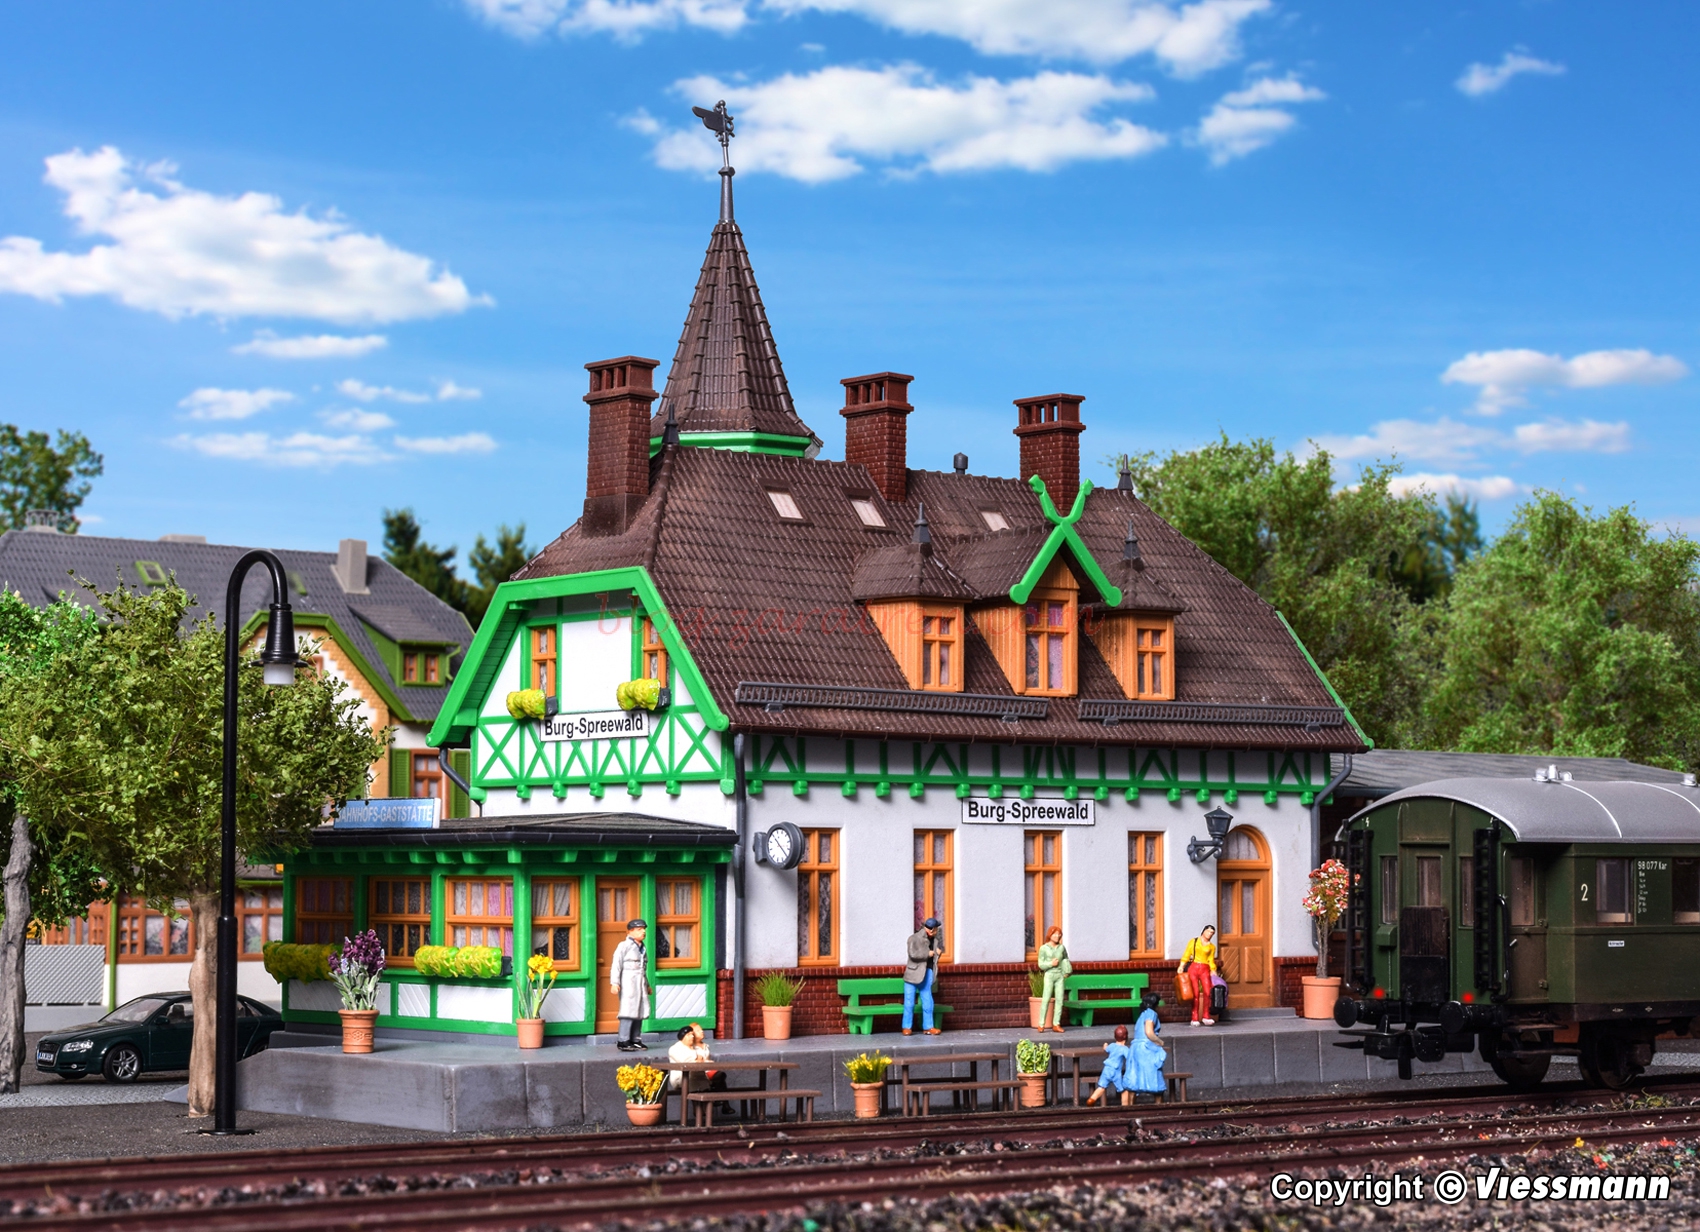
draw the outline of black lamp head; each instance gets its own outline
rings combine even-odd
[[[1203,817],[1212,838],[1219,842],[1225,839],[1233,824],[1234,817],[1219,807],[1212,810]]]
[[[294,683],[294,675],[297,663],[297,653],[291,606],[287,602],[270,604],[264,649],[260,655],[266,685],[290,685]]]

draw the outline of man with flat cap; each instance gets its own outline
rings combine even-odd
[[[937,962],[944,948],[939,919],[929,917],[907,941],[907,961],[904,976],[904,1004],[901,1034],[911,1035],[916,998],[921,1000],[923,1032],[930,1035],[941,1033],[934,1025],[934,988]]]
[[[610,961],[609,980],[611,988],[620,998],[618,1017],[620,1026],[617,1047],[622,1051],[647,1050],[640,1037],[643,1023],[650,1011],[645,940],[647,926],[643,918],[629,920],[626,938],[617,946]]]

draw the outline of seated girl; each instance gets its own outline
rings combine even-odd
[[[1114,1042],[1105,1044],[1106,1058],[1098,1079],[1097,1086],[1088,1099],[1088,1105],[1094,1105],[1103,1100],[1107,1089],[1113,1085],[1120,1096],[1120,1103],[1128,1103],[1128,1093],[1133,1089],[1130,1085],[1129,1062],[1129,1033],[1126,1025],[1117,1025],[1114,1030]]]

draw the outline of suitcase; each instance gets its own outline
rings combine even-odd
[[[1226,1017],[1228,988],[1225,984],[1217,984],[1212,987],[1210,997],[1211,1017],[1218,1022],[1224,1021]]]

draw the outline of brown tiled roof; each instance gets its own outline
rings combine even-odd
[[[715,226],[664,390],[651,423],[651,438],[661,437],[671,406],[680,432],[753,432],[808,438],[813,434],[797,415],[740,229],[734,221],[722,221]]]
[[[875,551],[883,569],[906,550],[919,503],[924,503],[939,557],[978,596],[1001,596],[1032,560],[1049,531],[1034,492],[1016,480],[911,470],[906,503],[897,507],[875,496],[888,531],[864,527],[848,498],[875,490],[864,468],[839,462],[686,447],[666,450],[654,469],[652,497],[624,535],[587,537],[575,526],[543,550],[516,578],[548,576],[645,563],[716,699],[738,728],[939,739],[1353,750],[1363,748],[1351,728],[1138,720],[1109,726],[1077,719],[1075,699],[1053,699],[1046,719],[1007,723],[983,717],[797,707],[775,712],[733,701],[740,681],[904,690],[908,683],[856,597],[859,568]],[[1176,619],[1176,674],[1181,702],[1229,705],[1331,707],[1333,699],[1271,607],[1127,492],[1095,490],[1076,528],[1099,566],[1118,566],[1130,518],[1149,574],[1186,610]],[[1013,691],[971,622],[965,649],[965,690],[1006,696]],[[1121,698],[1120,688],[1089,640],[1082,638],[1079,668],[1080,698]],[[791,491],[804,520],[780,520],[765,493],[773,486]],[[988,535],[980,510],[1001,511],[1013,531]],[[986,590],[962,562],[984,553]]]
[[[1155,577],[1152,570],[1140,562],[1119,558],[1104,567],[1109,580],[1122,592],[1122,599],[1114,610],[1176,614],[1186,610],[1186,604],[1177,597]]]
[[[961,601],[975,600],[980,595],[957,575],[943,556],[929,545],[911,542],[872,548],[858,560],[852,579],[852,596],[859,601],[907,598],[928,598]]]

